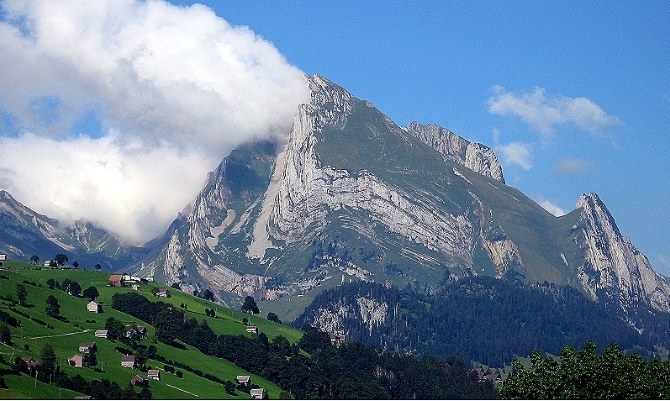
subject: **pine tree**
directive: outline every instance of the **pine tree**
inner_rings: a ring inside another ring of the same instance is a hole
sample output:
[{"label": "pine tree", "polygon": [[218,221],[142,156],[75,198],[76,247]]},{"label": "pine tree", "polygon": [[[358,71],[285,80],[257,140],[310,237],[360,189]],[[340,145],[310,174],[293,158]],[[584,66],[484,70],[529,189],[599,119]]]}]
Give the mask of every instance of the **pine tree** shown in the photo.
[{"label": "pine tree", "polygon": [[46,301],[47,307],[46,305],[45,312],[46,312],[48,316],[53,317],[59,316],[60,312],[60,306],[58,301],[57,298],[50,294]]},{"label": "pine tree", "polygon": [[43,348],[41,354],[41,364],[40,369],[50,380],[53,380],[54,376],[57,372],[57,358],[54,349],[48,342]]},{"label": "pine tree", "polygon": [[26,305],[27,295],[27,290],[25,286],[21,284],[17,284],[16,287],[16,292],[18,303],[19,305],[24,306]]}]

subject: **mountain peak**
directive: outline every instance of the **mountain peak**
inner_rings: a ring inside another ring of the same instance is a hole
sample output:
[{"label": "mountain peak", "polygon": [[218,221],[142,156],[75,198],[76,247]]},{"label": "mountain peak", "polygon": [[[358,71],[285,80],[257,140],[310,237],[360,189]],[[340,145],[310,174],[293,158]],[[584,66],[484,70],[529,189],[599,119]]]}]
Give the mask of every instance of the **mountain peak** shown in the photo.
[{"label": "mountain peak", "polygon": [[343,122],[342,118],[352,110],[353,97],[350,93],[340,86],[319,75],[314,75],[308,81],[311,97],[310,103],[306,105],[302,105],[298,114],[297,120],[301,119],[300,115],[306,113],[317,115],[316,122],[317,126],[326,121],[335,122],[333,121]]}]

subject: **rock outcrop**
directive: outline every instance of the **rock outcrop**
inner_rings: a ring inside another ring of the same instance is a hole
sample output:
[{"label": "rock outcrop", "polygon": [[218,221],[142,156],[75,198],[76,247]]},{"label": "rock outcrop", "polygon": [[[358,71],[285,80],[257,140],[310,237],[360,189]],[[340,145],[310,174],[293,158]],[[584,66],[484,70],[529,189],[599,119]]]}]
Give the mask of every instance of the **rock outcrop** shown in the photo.
[{"label": "rock outcrop", "polygon": [[409,132],[434,149],[447,156],[457,163],[485,176],[492,178],[505,184],[502,168],[494,151],[490,148],[479,143],[471,142],[463,138],[449,130],[436,125],[424,125],[418,122],[411,122],[408,128]]}]

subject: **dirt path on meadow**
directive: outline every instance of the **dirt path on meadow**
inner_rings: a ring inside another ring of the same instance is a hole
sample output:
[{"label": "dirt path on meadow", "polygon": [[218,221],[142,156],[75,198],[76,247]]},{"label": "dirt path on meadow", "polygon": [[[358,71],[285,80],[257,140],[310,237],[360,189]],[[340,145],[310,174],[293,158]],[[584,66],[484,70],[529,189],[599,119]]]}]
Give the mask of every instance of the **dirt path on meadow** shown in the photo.
[{"label": "dirt path on meadow", "polygon": [[27,337],[27,338],[32,340],[36,339],[47,338],[58,337],[65,336],[69,336],[79,334],[86,333],[90,330],[86,329],[78,332],[74,332],[61,334],[47,335],[43,336]]},{"label": "dirt path on meadow", "polygon": [[171,385],[167,383],[165,383],[166,385],[170,387],[178,390],[183,392],[194,396],[199,398],[199,396],[198,395],[188,391],[175,386]]}]

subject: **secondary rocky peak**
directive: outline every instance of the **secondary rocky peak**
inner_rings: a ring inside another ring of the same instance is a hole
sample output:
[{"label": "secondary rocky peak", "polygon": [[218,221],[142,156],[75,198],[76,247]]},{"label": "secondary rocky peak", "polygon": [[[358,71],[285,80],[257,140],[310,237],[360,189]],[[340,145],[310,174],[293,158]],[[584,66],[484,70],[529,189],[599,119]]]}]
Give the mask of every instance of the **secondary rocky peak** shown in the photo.
[{"label": "secondary rocky peak", "polygon": [[582,219],[588,222],[597,223],[603,229],[609,230],[614,235],[617,237],[621,237],[621,233],[615,223],[614,219],[607,208],[604,203],[596,193],[592,192],[590,193],[581,195],[577,203],[577,208],[582,209]]},{"label": "secondary rocky peak", "polygon": [[670,284],[653,270],[648,258],[638,251],[627,237],[622,236],[612,216],[602,200],[594,193],[580,196],[577,207],[581,209],[580,225],[573,228],[583,235],[585,254],[585,261],[578,270],[578,276],[584,288],[594,299],[598,299],[603,295],[607,296],[625,310],[634,305],[646,305],[662,311],[670,311]]},{"label": "secondary rocky peak", "polygon": [[485,176],[490,177],[505,184],[502,168],[495,153],[492,149],[481,144],[469,141],[463,138],[449,130],[436,125],[424,125],[418,122],[411,122],[408,128],[409,132],[434,149],[447,156],[456,162],[476,172]]}]

